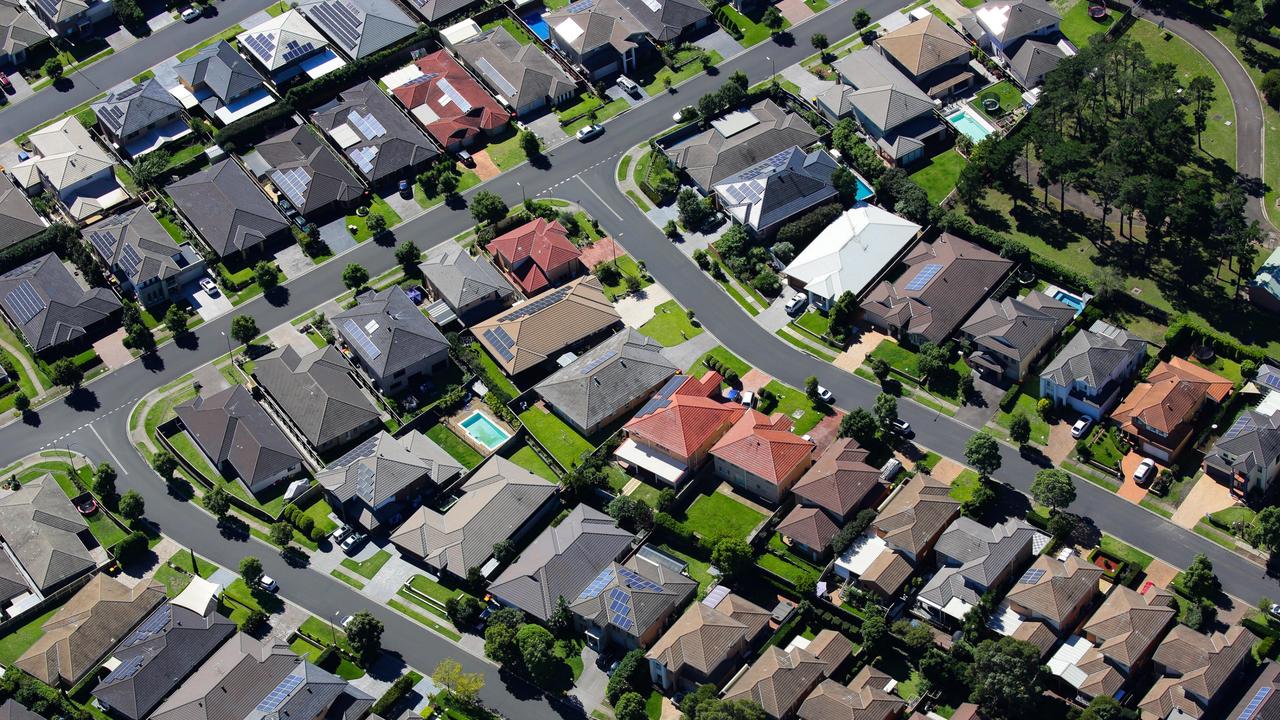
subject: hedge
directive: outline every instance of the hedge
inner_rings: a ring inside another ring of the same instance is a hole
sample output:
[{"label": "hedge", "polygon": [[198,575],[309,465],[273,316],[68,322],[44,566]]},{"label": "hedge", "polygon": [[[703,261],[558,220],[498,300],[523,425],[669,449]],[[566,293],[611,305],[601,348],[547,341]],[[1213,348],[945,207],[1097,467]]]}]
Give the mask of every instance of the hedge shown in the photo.
[{"label": "hedge", "polygon": [[818,234],[842,214],[843,209],[839,203],[830,203],[816,208],[797,219],[783,225],[776,234],[775,242],[790,242],[798,251],[802,250],[816,238]]},{"label": "hedge", "polygon": [[50,253],[74,247],[81,247],[76,229],[63,223],[54,223],[31,238],[0,251],[0,273],[7,272],[21,265]]},{"label": "hedge", "polygon": [[398,678],[373,705],[370,712],[375,715],[384,716],[413,688],[415,681],[411,675],[405,674]]},{"label": "hedge", "polygon": [[1192,344],[1196,343],[1210,347],[1217,353],[1237,362],[1248,360],[1258,364],[1266,361],[1266,355],[1256,348],[1244,346],[1233,338],[1210,327],[1198,318],[1182,313],[1171,322],[1165,334],[1166,344],[1172,348],[1181,349],[1189,349]]}]

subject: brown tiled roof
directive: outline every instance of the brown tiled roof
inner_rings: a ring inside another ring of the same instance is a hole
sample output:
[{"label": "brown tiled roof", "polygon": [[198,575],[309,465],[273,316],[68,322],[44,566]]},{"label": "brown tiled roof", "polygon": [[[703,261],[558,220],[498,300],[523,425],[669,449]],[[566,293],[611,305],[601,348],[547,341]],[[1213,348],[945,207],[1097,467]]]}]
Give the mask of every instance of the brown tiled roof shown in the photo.
[{"label": "brown tiled roof", "polygon": [[1201,634],[1184,625],[1177,625],[1154,652],[1154,659],[1167,676],[1157,681],[1140,703],[1141,709],[1164,718],[1172,708],[1178,707],[1198,718],[1202,712],[1188,693],[1212,701],[1250,651],[1256,636],[1241,626],[1231,626],[1225,633]]},{"label": "brown tiled roof", "polygon": [[735,595],[729,594],[713,607],[701,601],[691,605],[658,640],[650,649],[646,657],[658,661],[672,672],[677,674],[687,667],[693,668],[706,677],[711,677],[745,645],[750,643],[768,623],[771,613]]},{"label": "brown tiled roof", "polygon": [[1085,678],[1078,688],[1090,697],[1107,696],[1113,696],[1123,685],[1126,678],[1117,668],[1108,663],[1103,653],[1095,647],[1089,647],[1076,665],[1079,670],[1085,674]]},{"label": "brown tiled roof", "polygon": [[1207,398],[1219,403],[1229,395],[1234,385],[1230,381],[1176,356],[1167,362],[1161,361],[1149,375],[1146,381],[1137,384],[1111,415],[1128,433],[1143,434],[1144,430],[1139,423],[1163,433],[1167,438],[1155,438],[1167,446],[1177,446],[1177,442],[1169,442],[1168,437],[1183,435],[1191,429],[1190,422]]},{"label": "brown tiled roof", "polygon": [[917,77],[961,58],[968,58],[970,51],[968,43],[939,17],[931,13],[924,19],[915,21],[884,35],[875,41],[880,48],[891,56],[909,72]]},{"label": "brown tiled roof", "polygon": [[846,687],[832,680],[825,680],[808,696],[799,709],[798,715],[803,720],[887,720],[898,717],[905,708],[905,702],[897,696],[886,691],[885,687],[892,681],[891,677],[870,665],[865,665]]},{"label": "brown tiled roof", "polygon": [[1151,601],[1158,599],[1156,595],[1145,596],[1127,587],[1117,586],[1084,626],[1084,632],[1098,643],[1101,653],[1130,668],[1143,662],[1153,650],[1177,612],[1173,607],[1158,604],[1152,606]]},{"label": "brown tiled roof", "polygon": [[865,572],[859,577],[860,581],[875,588],[885,595],[890,596],[895,595],[913,571],[913,567],[907,559],[899,553],[891,551],[884,551],[870,564]]},{"label": "brown tiled roof", "polygon": [[[794,648],[788,653],[775,646],[768,646],[761,655],[724,693],[724,700],[745,700],[760,706],[768,717],[778,720],[790,714],[807,694],[834,669],[829,663],[805,649]],[[830,630],[823,630],[809,645],[820,649],[828,656],[836,655],[840,645],[845,649],[842,658],[851,652],[852,643]],[[837,635],[839,638],[828,638],[825,634]]]},{"label": "brown tiled roof", "polygon": [[871,501],[872,496],[883,490],[879,470],[866,463],[868,452],[861,448],[852,438],[840,438],[833,442],[795,484],[791,490],[805,502],[825,509],[838,517],[846,517],[855,509]]},{"label": "brown tiled roof", "polygon": [[[507,374],[514,375],[535,366],[580,341],[619,322],[620,317],[604,293],[599,280],[593,276],[586,276],[532,298],[491,318],[474,325],[471,331]],[[498,346],[493,339],[498,330],[504,332],[511,341],[508,350]]]},{"label": "brown tiled roof", "polygon": [[958,514],[960,503],[949,495],[950,487],[925,474],[909,480],[880,512],[873,524],[886,543],[917,555],[928,550],[941,532]]},{"label": "brown tiled roof", "polygon": [[828,545],[838,532],[839,528],[826,513],[819,508],[795,506],[777,527],[777,532],[816,550],[821,550]]},{"label": "brown tiled roof", "polygon": [[1030,643],[1039,649],[1042,658],[1056,643],[1058,638],[1055,632],[1046,623],[1036,620],[1028,620],[1021,623],[1011,636],[1015,639]]},{"label": "brown tiled roof", "polygon": [[1077,609],[1089,601],[1098,591],[1098,582],[1103,574],[1102,569],[1087,562],[1073,554],[1064,562],[1048,556],[1040,556],[1028,571],[1016,582],[1006,597],[1037,616],[1057,625],[1062,623]]},{"label": "brown tiled roof", "polygon": [[753,409],[748,409],[711,449],[711,454],[722,460],[776,485],[783,482],[803,465],[809,462],[815,447],[814,442],[802,438],[791,432],[791,420],[779,412],[770,417]]}]

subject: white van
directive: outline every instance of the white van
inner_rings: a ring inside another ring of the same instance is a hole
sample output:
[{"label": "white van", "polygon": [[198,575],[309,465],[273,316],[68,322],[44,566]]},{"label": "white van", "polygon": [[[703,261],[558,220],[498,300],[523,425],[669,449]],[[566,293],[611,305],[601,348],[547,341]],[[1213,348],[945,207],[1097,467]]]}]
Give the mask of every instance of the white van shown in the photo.
[{"label": "white van", "polygon": [[632,80],[625,76],[619,76],[616,82],[618,86],[622,88],[631,95],[638,98],[641,97],[641,89],[639,85]]}]

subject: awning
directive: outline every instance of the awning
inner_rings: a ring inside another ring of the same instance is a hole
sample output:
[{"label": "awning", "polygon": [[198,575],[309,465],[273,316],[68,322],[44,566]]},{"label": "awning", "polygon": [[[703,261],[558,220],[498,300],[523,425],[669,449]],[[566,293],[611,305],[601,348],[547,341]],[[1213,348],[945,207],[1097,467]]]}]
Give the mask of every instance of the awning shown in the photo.
[{"label": "awning", "polygon": [[650,448],[641,447],[628,437],[617,449],[613,455],[619,459],[650,472],[655,476],[674,486],[683,478],[687,470],[687,465],[671,457]]},{"label": "awning", "polygon": [[183,607],[204,616],[215,606],[216,599],[223,589],[221,585],[199,577],[193,577],[185,589],[176,597],[170,601],[173,605]]}]

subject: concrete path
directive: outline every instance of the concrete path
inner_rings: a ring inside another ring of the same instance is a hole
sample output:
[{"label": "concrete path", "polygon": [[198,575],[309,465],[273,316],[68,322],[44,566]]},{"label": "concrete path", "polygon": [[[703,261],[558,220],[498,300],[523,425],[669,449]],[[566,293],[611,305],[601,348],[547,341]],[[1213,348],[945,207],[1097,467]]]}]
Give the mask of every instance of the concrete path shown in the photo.
[{"label": "concrete path", "polygon": [[792,82],[799,86],[802,97],[806,99],[813,99],[835,85],[833,81],[820,79],[798,64],[794,64],[782,69],[781,74],[783,78]]},{"label": "concrete path", "polygon": [[31,383],[37,396],[44,394],[48,389],[41,381],[35,366],[25,351],[4,339],[0,339],[0,347],[17,361]]},{"label": "concrete path", "polygon": [[709,332],[704,332],[676,346],[665,348],[662,351],[663,356],[688,373],[701,356],[721,343]]}]

